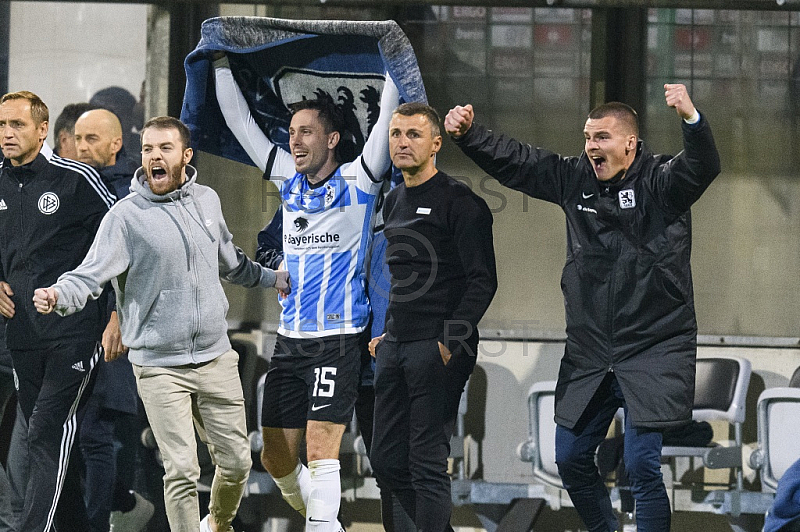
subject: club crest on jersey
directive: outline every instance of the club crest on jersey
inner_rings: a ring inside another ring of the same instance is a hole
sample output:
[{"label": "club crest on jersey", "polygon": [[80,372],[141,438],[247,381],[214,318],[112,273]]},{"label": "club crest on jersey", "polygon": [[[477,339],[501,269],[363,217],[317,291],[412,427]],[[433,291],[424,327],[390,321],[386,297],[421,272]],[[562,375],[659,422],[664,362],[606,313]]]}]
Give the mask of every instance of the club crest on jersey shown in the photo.
[{"label": "club crest on jersey", "polygon": [[60,199],[55,193],[51,192],[46,192],[40,196],[37,204],[40,212],[46,215],[50,215],[55,213],[58,209],[60,205]]},{"label": "club crest on jersey", "polygon": [[618,196],[619,200],[620,208],[625,209],[634,208],[636,205],[635,195],[633,189],[627,189],[619,191]]},{"label": "club crest on jersey", "polygon": [[325,197],[324,201],[326,206],[331,204],[335,198],[335,188],[329,181],[325,186]]}]

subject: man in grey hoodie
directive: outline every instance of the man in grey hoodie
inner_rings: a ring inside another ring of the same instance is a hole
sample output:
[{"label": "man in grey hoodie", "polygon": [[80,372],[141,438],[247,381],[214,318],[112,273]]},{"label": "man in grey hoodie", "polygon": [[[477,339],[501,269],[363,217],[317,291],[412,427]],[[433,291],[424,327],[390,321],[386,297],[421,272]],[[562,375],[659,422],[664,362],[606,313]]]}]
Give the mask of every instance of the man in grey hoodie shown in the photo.
[{"label": "man in grey hoodie", "polygon": [[[219,198],[211,188],[196,183],[197,170],[188,164],[192,156],[188,128],[178,120],[167,116],[150,119],[142,129],[142,166],[133,177],[130,195],[117,202],[103,220],[87,256],[79,267],[62,275],[53,287],[36,289],[33,302],[39,312],[67,315],[81,310],[89,298],[98,298],[109,280],[116,294],[123,344],[128,347],[140,395],[164,461],[165,500],[170,527],[175,532],[228,531],[238,507],[251,464],[237,354],[232,350],[227,335],[226,313],[229,307],[219,278],[248,287],[274,287],[284,295],[290,292],[288,272],[269,270],[250,260],[232,241],[221,211]],[[200,473],[191,418],[201,437],[208,445],[216,467],[208,514],[200,523],[196,484]]]}]

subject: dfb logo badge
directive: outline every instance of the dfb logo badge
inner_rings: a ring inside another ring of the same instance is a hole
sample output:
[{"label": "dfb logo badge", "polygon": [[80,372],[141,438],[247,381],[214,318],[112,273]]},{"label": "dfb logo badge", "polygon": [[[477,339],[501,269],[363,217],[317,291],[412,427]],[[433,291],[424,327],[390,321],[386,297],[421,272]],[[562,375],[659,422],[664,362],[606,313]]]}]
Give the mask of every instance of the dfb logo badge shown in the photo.
[{"label": "dfb logo badge", "polygon": [[54,214],[58,209],[60,205],[60,199],[55,193],[51,192],[46,192],[41,195],[38,201],[38,207],[41,213],[48,215]]}]

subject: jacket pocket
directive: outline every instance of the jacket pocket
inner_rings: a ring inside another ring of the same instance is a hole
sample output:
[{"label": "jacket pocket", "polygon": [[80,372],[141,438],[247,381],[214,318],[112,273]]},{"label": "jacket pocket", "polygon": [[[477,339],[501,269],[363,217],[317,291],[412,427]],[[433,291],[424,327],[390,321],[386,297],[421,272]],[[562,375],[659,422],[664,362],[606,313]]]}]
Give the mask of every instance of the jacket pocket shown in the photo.
[{"label": "jacket pocket", "polygon": [[194,308],[196,304],[194,300],[192,290],[162,290],[159,294],[144,330],[144,344],[146,349],[165,352],[188,351],[192,338]]},{"label": "jacket pocket", "polygon": [[229,307],[229,304],[220,283],[212,283],[211,285],[197,290],[200,316],[200,324],[196,344],[198,349],[204,349],[213,346],[222,336],[227,334],[227,323],[226,318]]},{"label": "jacket pocket", "polygon": [[676,302],[683,304],[689,302],[689,289],[685,282],[682,282],[667,266],[660,264],[655,268],[661,279],[661,287],[664,293]]}]

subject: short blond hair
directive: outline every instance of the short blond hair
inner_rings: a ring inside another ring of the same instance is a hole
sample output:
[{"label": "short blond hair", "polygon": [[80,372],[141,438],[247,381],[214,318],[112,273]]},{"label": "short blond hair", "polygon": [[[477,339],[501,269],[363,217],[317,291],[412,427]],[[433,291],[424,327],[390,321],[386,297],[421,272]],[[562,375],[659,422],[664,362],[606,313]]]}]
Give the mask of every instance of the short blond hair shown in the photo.
[{"label": "short blond hair", "polygon": [[44,122],[49,122],[49,109],[39,96],[29,91],[18,91],[3,95],[0,100],[0,104],[13,100],[27,100],[30,104],[31,117],[37,125],[38,125]]}]

